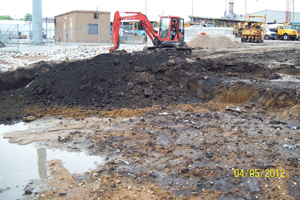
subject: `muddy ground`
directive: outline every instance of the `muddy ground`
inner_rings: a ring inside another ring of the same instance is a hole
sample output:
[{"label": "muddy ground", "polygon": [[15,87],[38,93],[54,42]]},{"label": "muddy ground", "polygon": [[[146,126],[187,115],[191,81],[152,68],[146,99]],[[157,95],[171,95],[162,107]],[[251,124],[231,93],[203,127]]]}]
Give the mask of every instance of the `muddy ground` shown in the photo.
[{"label": "muddy ground", "polygon": [[[68,173],[59,160],[54,160],[49,163],[52,176],[43,181],[45,188],[22,198],[55,199],[112,199],[300,199],[300,156],[300,107],[299,103],[300,87],[300,70],[299,47],[295,45],[265,47],[260,45],[254,47],[231,49],[198,50],[189,55],[176,52],[132,53],[103,54],[89,60],[57,63],[42,62],[26,68],[0,74],[0,119],[2,123],[12,123],[29,116],[45,120],[49,117],[68,118],[70,123],[63,122],[54,130],[41,132],[13,133],[4,135],[12,141],[21,144],[39,141],[48,148],[60,148],[72,151],[81,151],[86,150],[95,155],[106,155],[106,162],[103,167],[78,175]],[[35,191],[40,183],[35,183],[24,189]],[[57,132],[62,134],[57,138]]]}]

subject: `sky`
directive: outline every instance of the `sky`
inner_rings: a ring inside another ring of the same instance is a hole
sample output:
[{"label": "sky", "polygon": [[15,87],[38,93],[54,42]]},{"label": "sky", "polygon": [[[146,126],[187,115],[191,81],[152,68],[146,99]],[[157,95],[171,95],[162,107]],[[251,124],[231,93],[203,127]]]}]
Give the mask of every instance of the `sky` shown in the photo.
[{"label": "sky", "polygon": [[[115,11],[137,11],[147,15],[148,19],[152,21],[159,21],[159,15],[176,15],[185,19],[185,21],[189,20],[188,15],[207,17],[214,17],[218,18],[223,17],[225,9],[226,0],[185,0],[181,1],[177,0],[86,0],[82,1],[72,0],[42,0],[42,13],[43,17],[50,17],[74,10],[95,10],[96,12],[97,6],[99,11],[111,11],[111,22]],[[269,10],[273,10],[286,11],[286,0],[234,0],[234,14],[245,14],[245,3],[247,3],[247,13],[251,13],[268,9]],[[0,6],[0,15],[9,15],[13,18],[24,18],[26,13],[32,13],[32,0],[9,0]],[[295,0],[295,12],[300,12],[299,0]]]}]

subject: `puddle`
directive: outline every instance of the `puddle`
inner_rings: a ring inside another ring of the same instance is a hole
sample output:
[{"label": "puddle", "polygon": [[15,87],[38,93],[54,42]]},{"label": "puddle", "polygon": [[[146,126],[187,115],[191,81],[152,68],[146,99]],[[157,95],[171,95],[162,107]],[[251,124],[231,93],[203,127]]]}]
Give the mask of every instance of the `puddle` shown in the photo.
[{"label": "puddle", "polygon": [[[13,144],[8,142],[9,140],[3,138],[3,134],[7,132],[23,131],[28,129],[31,126],[22,122],[11,126],[0,125],[0,199],[20,199],[24,193],[24,188],[31,180],[42,179],[50,175],[47,165],[50,160],[56,159],[60,159],[67,170],[71,173],[78,173],[80,174],[91,169],[95,169],[99,166],[104,164],[104,157],[96,156],[90,156],[84,152],[73,152],[63,151],[56,149],[37,148],[34,144],[23,145]],[[11,188],[6,190],[7,187]]]}]

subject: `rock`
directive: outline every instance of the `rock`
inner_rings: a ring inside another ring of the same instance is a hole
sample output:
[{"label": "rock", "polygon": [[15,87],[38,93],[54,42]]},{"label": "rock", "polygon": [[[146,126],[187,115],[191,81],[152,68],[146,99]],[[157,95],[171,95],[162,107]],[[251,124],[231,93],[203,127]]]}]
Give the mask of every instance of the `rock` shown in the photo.
[{"label": "rock", "polygon": [[209,158],[213,158],[213,152],[208,152],[207,154],[206,152],[206,157]]},{"label": "rock", "polygon": [[65,142],[70,141],[70,136],[64,137],[58,136],[58,141],[61,142]]},{"label": "rock", "polygon": [[99,95],[103,93],[103,91],[102,87],[98,86],[97,85],[96,90],[97,94]]},{"label": "rock", "polygon": [[279,124],[283,125],[287,125],[289,123],[286,122],[274,120],[272,120],[268,123],[273,124],[278,124],[279,126]]},{"label": "rock", "polygon": [[25,195],[31,195],[32,193],[32,191],[28,189],[26,190],[25,191]]},{"label": "rock", "polygon": [[68,194],[64,192],[60,192],[59,195],[62,196],[66,196]]},{"label": "rock", "polygon": [[240,184],[241,180],[242,179],[234,178],[231,180],[231,183],[236,185]]},{"label": "rock", "polygon": [[199,176],[200,172],[200,169],[198,168],[196,168],[192,170],[192,174],[195,176]]},{"label": "rock", "polygon": [[40,87],[36,87],[38,88],[36,89],[39,94],[41,94],[45,89]]},{"label": "rock", "polygon": [[135,86],[133,89],[135,94],[139,94],[142,93],[144,89],[143,88],[139,86]]},{"label": "rock", "polygon": [[155,178],[158,176],[156,175],[152,172],[148,174],[150,175],[148,176]]},{"label": "rock", "polygon": [[153,93],[152,89],[144,89],[144,94],[147,98],[148,97],[153,95]]},{"label": "rock", "polygon": [[252,118],[255,119],[262,121],[264,121],[262,117],[258,115],[253,115]]},{"label": "rock", "polygon": [[133,84],[134,83],[130,82],[127,84],[127,88],[125,89],[129,90],[133,89]]},{"label": "rock", "polygon": [[118,59],[116,59],[113,61],[114,65],[118,65],[119,63]]},{"label": "rock", "polygon": [[183,173],[188,173],[189,171],[189,169],[187,168],[183,168],[185,169],[181,169],[180,172]]},{"label": "rock", "polygon": [[91,91],[92,89],[91,83],[89,81],[89,83],[81,85],[79,88],[79,90]]},{"label": "rock", "polygon": [[26,122],[30,122],[35,120],[37,118],[34,116],[26,116],[28,117],[24,117],[23,120]]}]

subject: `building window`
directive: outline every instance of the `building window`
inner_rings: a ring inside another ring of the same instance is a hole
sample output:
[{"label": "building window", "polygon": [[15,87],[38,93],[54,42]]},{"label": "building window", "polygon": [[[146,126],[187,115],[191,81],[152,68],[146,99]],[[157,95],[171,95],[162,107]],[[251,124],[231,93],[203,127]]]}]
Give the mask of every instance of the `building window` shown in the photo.
[{"label": "building window", "polygon": [[88,24],[88,34],[98,34],[98,24]]}]

